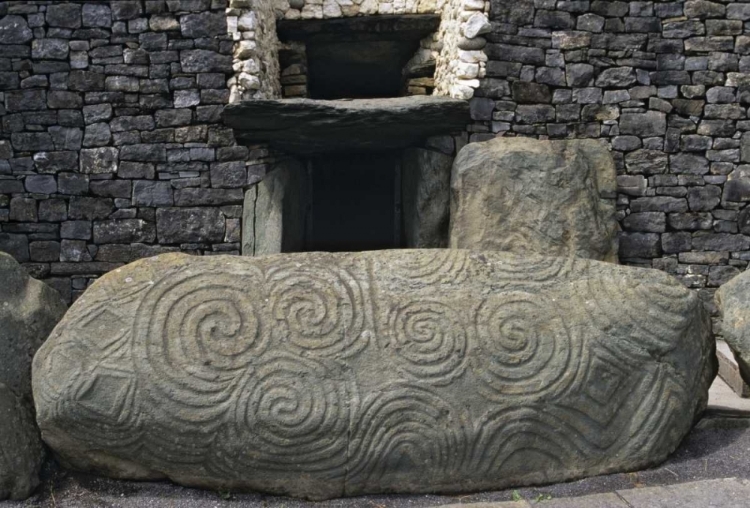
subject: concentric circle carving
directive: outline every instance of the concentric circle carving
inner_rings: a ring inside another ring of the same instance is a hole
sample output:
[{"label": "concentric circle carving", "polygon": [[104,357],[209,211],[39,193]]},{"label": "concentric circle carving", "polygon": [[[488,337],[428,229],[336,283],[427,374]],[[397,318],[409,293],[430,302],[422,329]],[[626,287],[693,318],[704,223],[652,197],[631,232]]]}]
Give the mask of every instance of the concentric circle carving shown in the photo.
[{"label": "concentric circle carving", "polygon": [[448,384],[454,378],[463,372],[468,346],[468,333],[465,325],[459,314],[449,306],[438,301],[412,301],[393,306],[388,319],[388,335],[381,335],[381,349],[389,351],[398,363],[399,367],[415,378],[438,384]]}]

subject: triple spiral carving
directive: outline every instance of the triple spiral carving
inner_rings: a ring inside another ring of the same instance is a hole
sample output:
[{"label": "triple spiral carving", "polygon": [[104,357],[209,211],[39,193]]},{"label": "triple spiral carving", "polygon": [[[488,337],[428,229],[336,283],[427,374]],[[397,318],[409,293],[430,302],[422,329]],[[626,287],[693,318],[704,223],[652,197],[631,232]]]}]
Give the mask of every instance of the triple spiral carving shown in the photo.
[{"label": "triple spiral carving", "polygon": [[439,384],[448,384],[455,377],[461,374],[464,368],[469,341],[467,327],[460,315],[449,306],[438,301],[410,301],[401,305],[395,305],[389,316],[388,323],[388,334],[381,337],[381,347],[391,351],[400,367],[413,377]]},{"label": "triple spiral carving", "polygon": [[518,291],[505,293],[500,297],[487,299],[479,309],[477,316],[478,344],[482,352],[474,356],[479,376],[482,382],[480,386],[483,394],[490,399],[502,399],[510,395],[525,395],[540,394],[553,389],[565,381],[571,381],[579,364],[577,354],[581,342],[572,340],[562,317],[557,313],[555,304],[539,295]]}]

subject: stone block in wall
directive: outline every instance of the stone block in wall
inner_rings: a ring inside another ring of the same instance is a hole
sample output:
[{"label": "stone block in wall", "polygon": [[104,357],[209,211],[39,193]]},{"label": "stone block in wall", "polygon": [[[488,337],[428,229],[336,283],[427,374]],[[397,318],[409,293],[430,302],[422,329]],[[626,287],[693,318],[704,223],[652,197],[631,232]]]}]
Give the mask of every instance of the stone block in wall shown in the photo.
[{"label": "stone block in wall", "polygon": [[136,180],[133,185],[132,204],[135,206],[156,207],[173,206],[174,202],[173,195],[173,190],[169,181]]},{"label": "stone block in wall", "polygon": [[9,254],[18,262],[26,262],[30,260],[29,251],[29,241],[27,236],[23,234],[18,234],[0,233],[0,250]]},{"label": "stone block in wall", "polygon": [[661,235],[654,233],[633,233],[628,232],[619,234],[619,255],[621,259],[644,258],[653,258],[661,256],[662,251],[661,244]]},{"label": "stone block in wall", "polygon": [[119,152],[117,148],[111,147],[103,147],[105,148],[82,149],[80,152],[80,171],[85,174],[103,174],[116,173],[118,166],[118,156]]},{"label": "stone block in wall", "polygon": [[453,157],[433,151],[419,148],[413,148],[405,151],[402,158],[402,203],[405,246],[409,248],[445,248],[448,244],[451,172]]},{"label": "stone block in wall", "polygon": [[215,243],[223,242],[225,231],[225,219],[218,208],[198,208],[185,207],[181,208],[161,208],[156,210],[156,225],[159,244],[176,244],[202,242]]},{"label": "stone block in wall", "polygon": [[118,220],[97,221],[93,223],[93,239],[95,244],[134,243],[153,243],[156,239],[156,229],[155,224],[139,219],[120,219]]},{"label": "stone block in wall", "polygon": [[462,149],[454,163],[451,186],[450,247],[482,250],[505,250],[518,253],[542,253],[617,261],[617,222],[615,218],[616,173],[611,155],[603,144],[594,140],[558,141],[543,141],[519,137],[515,138],[497,138],[487,142],[470,144]]},{"label": "stone block in wall", "polygon": [[645,113],[625,113],[620,117],[620,134],[630,134],[642,137],[659,136],[663,136],[666,132],[666,114],[659,112],[650,111]]},{"label": "stone block in wall", "polygon": [[7,45],[20,45],[28,42],[33,39],[33,33],[24,17],[16,15],[8,15],[0,18],[0,44]]},{"label": "stone block in wall", "polygon": [[232,55],[223,55],[214,51],[199,49],[195,50],[185,50],[180,52],[180,62],[182,67],[182,71],[188,73],[207,73],[220,72],[224,73],[231,72],[232,66]]},{"label": "stone block in wall", "polygon": [[223,189],[201,188],[176,189],[174,197],[176,206],[217,206],[233,204],[239,204],[243,202],[243,193],[241,189]]}]

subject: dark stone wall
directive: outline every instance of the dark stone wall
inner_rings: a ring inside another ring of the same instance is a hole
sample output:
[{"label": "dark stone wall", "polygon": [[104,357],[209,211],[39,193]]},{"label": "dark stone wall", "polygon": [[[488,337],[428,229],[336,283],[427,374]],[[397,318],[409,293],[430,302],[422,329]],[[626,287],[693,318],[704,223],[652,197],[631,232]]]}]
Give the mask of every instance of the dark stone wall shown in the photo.
[{"label": "dark stone wall", "polygon": [[[45,279],[70,300],[81,293],[95,276],[140,257],[176,250],[200,254],[239,253],[243,188],[262,178],[271,159],[264,147],[237,147],[231,132],[221,124],[220,115],[230,96],[226,81],[232,74],[232,42],[226,27],[226,0],[177,0],[43,1],[0,2],[0,249],[12,253],[34,276]],[[619,172],[620,257],[624,263],[650,266],[671,272],[710,301],[715,288],[746,268],[750,252],[750,140],[750,3],[696,0],[643,2],[568,0],[492,0],[492,32],[486,35],[487,75],[471,104],[473,122],[455,147],[503,134],[556,138],[604,138],[611,144]]]},{"label": "dark stone wall", "polygon": [[265,173],[266,150],[236,146],[231,130],[220,124],[220,115],[229,98],[227,80],[232,74],[232,41],[226,30],[226,0],[89,0],[85,2],[41,1],[0,2],[0,250],[8,251],[36,277],[43,278],[70,300],[82,292],[94,277],[137,258],[177,250],[194,253],[239,253],[243,187],[258,180]]},{"label": "dark stone wall", "polygon": [[711,306],[714,289],[746,268],[750,255],[750,145],[750,121],[746,112],[750,99],[750,3],[696,0],[680,1],[492,0],[492,32],[487,35],[487,77],[472,104],[471,140],[480,140],[498,135],[552,138],[605,138],[611,145],[618,170],[618,212],[621,223],[620,256],[622,263],[651,266],[669,272],[700,293]]}]

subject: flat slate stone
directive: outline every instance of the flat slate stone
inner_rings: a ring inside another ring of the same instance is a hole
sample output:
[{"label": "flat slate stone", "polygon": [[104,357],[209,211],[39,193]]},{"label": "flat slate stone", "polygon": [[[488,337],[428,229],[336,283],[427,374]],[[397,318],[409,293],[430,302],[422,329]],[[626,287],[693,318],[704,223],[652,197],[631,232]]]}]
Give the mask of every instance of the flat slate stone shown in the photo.
[{"label": "flat slate stone", "polygon": [[529,253],[558,256],[574,256],[616,262],[618,254],[616,208],[616,172],[614,162],[607,148],[597,140],[540,140],[522,137],[510,138],[503,137],[484,142],[472,143],[463,148],[454,162],[451,181],[450,247],[478,250],[502,250],[522,254]]},{"label": "flat slate stone", "polygon": [[470,119],[468,101],[434,96],[413,96],[386,99],[324,100],[300,99],[252,100],[228,105],[223,114],[224,123],[233,128],[239,143],[250,144],[265,142],[290,153],[305,155],[312,155],[322,153],[384,150],[403,148],[417,143],[429,137],[463,130]]},{"label": "flat slate stone", "polygon": [[0,251],[0,346],[0,499],[26,499],[39,484],[39,473],[44,455],[42,445],[34,419],[31,384],[31,362],[34,354],[64,314],[66,306],[59,294],[49,286],[30,277],[25,270],[8,254]]},{"label": "flat slate stone", "polygon": [[722,317],[721,332],[725,341],[732,351],[739,366],[740,373],[745,383],[750,383],[750,272],[745,271],[720,287],[716,294],[716,302]]},{"label": "flat slate stone", "polygon": [[441,16],[437,14],[414,14],[410,15],[391,15],[361,16],[336,19],[317,19],[279,20],[277,24],[278,37],[283,41],[291,40],[296,41],[319,42],[339,42],[352,40],[359,41],[371,39],[378,40],[419,40],[437,31],[441,21]]},{"label": "flat slate stone", "polygon": [[406,493],[477,491],[569,480],[590,475],[641,469],[662,461],[677,447],[707,403],[707,390],[717,371],[708,316],[696,294],[665,273],[575,258],[516,257],[508,253],[434,249],[331,254],[309,253],[257,257],[165,255],[138,261],[102,276],[80,297],[34,359],[34,395],[43,438],[68,466],[120,478],[143,479],[169,478],[182,485],[231,490],[252,490],[318,499],[383,492]]}]

